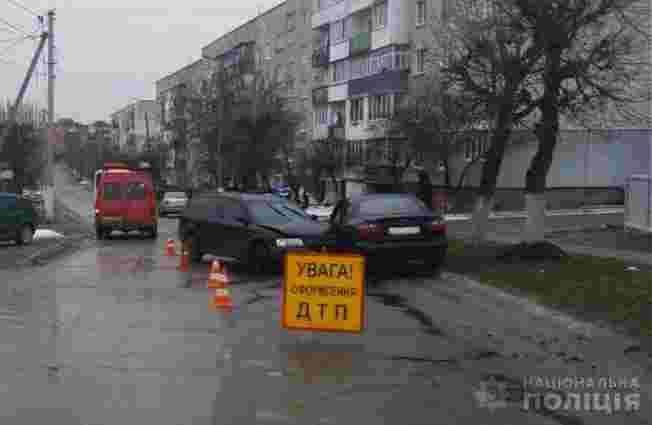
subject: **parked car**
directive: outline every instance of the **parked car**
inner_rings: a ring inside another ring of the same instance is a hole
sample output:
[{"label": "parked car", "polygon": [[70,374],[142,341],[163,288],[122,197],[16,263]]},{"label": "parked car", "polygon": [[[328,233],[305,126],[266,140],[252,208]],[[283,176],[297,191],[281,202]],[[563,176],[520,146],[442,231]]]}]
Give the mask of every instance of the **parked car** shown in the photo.
[{"label": "parked car", "polygon": [[13,240],[19,245],[26,245],[32,243],[38,222],[38,214],[30,201],[14,194],[1,192],[0,195],[0,239],[7,241]]},{"label": "parked car", "polygon": [[325,225],[314,220],[300,208],[274,194],[260,194],[229,192],[200,194],[192,198],[179,220],[179,237],[188,248],[192,261],[199,261],[205,253],[236,260],[251,265],[254,270],[261,271],[281,260],[288,249],[303,247],[317,249],[322,243],[321,236],[326,229]]},{"label": "parked car", "polygon": [[98,183],[95,205],[95,227],[98,240],[102,239],[115,230],[126,232],[136,230],[148,233],[150,237],[156,238],[158,233],[158,214],[155,194],[151,177],[144,171],[126,168],[109,168],[102,173]]},{"label": "parked car", "polygon": [[431,210],[421,201],[411,194],[365,194],[340,201],[336,204],[329,221],[330,226],[326,235],[328,242],[342,249],[362,254],[367,258],[367,268],[372,269],[380,265],[394,266],[403,263],[420,262],[432,271],[437,271],[445,259],[448,244],[446,233],[446,225],[442,217]]},{"label": "parked car", "polygon": [[160,215],[163,216],[170,214],[178,214],[182,212],[186,208],[188,201],[188,195],[184,192],[174,191],[176,192],[165,192],[159,206]]},{"label": "parked car", "polygon": [[31,202],[36,211],[40,221],[44,220],[45,214],[45,204],[44,197],[42,191],[35,189],[24,189],[22,194],[23,198]]},{"label": "parked car", "polygon": [[91,181],[87,179],[82,179],[79,183],[79,185],[85,189],[90,189],[91,187]]}]

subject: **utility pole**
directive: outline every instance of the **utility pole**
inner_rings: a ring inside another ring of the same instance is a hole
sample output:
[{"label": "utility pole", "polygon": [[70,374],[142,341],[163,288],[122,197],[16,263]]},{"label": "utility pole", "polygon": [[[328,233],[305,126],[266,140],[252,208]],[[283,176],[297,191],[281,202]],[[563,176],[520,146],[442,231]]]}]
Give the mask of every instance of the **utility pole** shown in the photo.
[{"label": "utility pole", "polygon": [[3,136],[0,140],[0,150],[1,150],[10,133],[12,128],[15,123],[20,106],[25,93],[28,86],[45,43],[48,38],[48,33],[41,34],[40,42],[35,52],[25,77],[21,86],[17,97],[13,105],[9,105],[7,122],[3,132]]},{"label": "utility pole", "polygon": [[55,42],[54,29],[54,25],[55,13],[53,9],[48,12],[48,32],[49,36],[48,47],[48,139],[46,145],[47,156],[46,175],[46,183],[44,193],[44,197],[46,213],[46,217],[48,221],[54,221],[54,208],[56,196],[54,172],[54,143],[55,119],[55,112],[54,108],[55,100],[55,72],[54,68],[55,64],[54,51]]}]

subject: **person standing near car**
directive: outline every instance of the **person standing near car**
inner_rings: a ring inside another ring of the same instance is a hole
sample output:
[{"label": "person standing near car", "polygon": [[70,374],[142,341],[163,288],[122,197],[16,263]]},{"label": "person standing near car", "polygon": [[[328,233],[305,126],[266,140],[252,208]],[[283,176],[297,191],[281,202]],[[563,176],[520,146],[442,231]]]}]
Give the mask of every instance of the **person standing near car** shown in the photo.
[{"label": "person standing near car", "polygon": [[417,197],[422,201],[431,209],[433,208],[432,203],[432,198],[433,194],[432,185],[428,173],[423,170],[419,172],[418,179],[419,177],[418,186],[418,190]]}]

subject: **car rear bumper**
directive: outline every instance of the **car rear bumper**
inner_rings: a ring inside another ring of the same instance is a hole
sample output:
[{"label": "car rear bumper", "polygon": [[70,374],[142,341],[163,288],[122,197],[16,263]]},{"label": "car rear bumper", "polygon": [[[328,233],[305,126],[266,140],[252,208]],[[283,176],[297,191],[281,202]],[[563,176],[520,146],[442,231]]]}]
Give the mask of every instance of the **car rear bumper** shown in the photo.
[{"label": "car rear bumper", "polygon": [[139,230],[145,228],[149,228],[158,224],[155,220],[151,221],[139,222],[126,222],[121,219],[95,219],[95,228],[101,228],[107,230],[130,231]]},{"label": "car rear bumper", "polygon": [[185,206],[160,206],[160,212],[161,214],[165,214],[170,213],[179,214],[183,212],[185,208]]},{"label": "car rear bumper", "polygon": [[446,236],[426,241],[396,241],[379,243],[373,242],[359,242],[355,244],[355,249],[370,259],[386,262],[390,262],[394,261],[401,262],[408,262],[412,260],[426,261],[435,260],[446,254],[448,243]]}]

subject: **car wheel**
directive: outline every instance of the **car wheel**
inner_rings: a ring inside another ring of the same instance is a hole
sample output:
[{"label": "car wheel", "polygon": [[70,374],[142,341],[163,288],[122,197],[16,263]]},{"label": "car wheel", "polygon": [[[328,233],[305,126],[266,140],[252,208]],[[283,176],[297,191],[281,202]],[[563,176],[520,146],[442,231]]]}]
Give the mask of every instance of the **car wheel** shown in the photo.
[{"label": "car wheel", "polygon": [[151,239],[156,239],[158,236],[158,232],[157,225],[155,225],[151,227],[148,232]]},{"label": "car wheel", "polygon": [[433,259],[429,259],[427,262],[427,271],[429,275],[436,276],[440,275],[442,265],[444,264],[446,256],[446,249],[441,249],[438,253],[437,257]]},{"label": "car wheel", "polygon": [[105,230],[99,227],[96,227],[96,236],[98,240],[102,240],[105,236]]},{"label": "car wheel", "polygon": [[254,273],[259,274],[265,273],[269,270],[271,263],[271,256],[268,247],[261,241],[253,243],[250,249],[249,262],[248,260],[249,265]]},{"label": "car wheel", "polygon": [[34,230],[32,226],[28,224],[21,226],[15,242],[19,245],[28,245],[32,243],[34,234]]}]

